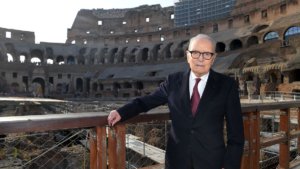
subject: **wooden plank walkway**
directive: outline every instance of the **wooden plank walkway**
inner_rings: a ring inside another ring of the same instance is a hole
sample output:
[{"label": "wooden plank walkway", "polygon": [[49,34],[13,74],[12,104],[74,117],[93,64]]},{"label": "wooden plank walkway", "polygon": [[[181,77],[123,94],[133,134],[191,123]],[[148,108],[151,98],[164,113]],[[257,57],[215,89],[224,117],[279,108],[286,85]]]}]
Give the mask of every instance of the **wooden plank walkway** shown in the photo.
[{"label": "wooden plank walkway", "polygon": [[144,156],[160,164],[164,164],[165,162],[165,150],[163,150],[149,144],[143,142],[139,140],[138,141],[139,137],[130,134],[126,134],[126,148],[128,148],[143,156]]}]

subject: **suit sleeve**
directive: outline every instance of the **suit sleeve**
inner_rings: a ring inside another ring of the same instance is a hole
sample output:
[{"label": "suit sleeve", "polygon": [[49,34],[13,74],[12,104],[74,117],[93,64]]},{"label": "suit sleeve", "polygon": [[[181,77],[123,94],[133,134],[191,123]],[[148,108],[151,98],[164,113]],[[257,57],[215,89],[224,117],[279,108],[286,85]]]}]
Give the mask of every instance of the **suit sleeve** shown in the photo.
[{"label": "suit sleeve", "polygon": [[228,94],[226,110],[226,118],[227,140],[227,144],[226,153],[224,159],[224,168],[227,169],[240,169],[241,162],[241,158],[243,153],[244,143],[244,136],[243,121],[241,109],[240,99],[239,97],[237,84],[232,79],[232,84]]},{"label": "suit sleeve", "polygon": [[119,113],[121,117],[121,121],[124,121],[139,114],[140,113],[149,111],[151,109],[156,107],[167,103],[168,99],[168,91],[169,85],[168,80],[169,82],[169,76],[164,82],[160,84],[159,88],[157,88],[154,92],[149,95],[141,97],[135,99],[129,103],[118,109],[117,110]]}]

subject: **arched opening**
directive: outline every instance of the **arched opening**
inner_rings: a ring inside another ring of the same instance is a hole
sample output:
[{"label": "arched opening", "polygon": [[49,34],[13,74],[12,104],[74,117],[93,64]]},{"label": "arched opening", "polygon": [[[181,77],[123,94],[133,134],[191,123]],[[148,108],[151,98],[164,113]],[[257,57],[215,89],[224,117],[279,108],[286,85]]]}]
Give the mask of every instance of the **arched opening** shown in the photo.
[{"label": "arched opening", "polygon": [[162,44],[157,44],[151,49],[150,58],[151,56],[151,60],[156,61],[157,61],[159,56],[157,55],[159,55],[159,51]]},{"label": "arched opening", "polygon": [[291,37],[295,36],[300,35],[300,27],[298,26],[291,26],[293,27],[289,27],[284,34],[284,38],[285,40]]},{"label": "arched opening", "polygon": [[18,60],[14,57],[16,57],[16,53],[17,53],[15,48],[14,45],[15,44],[9,43],[5,43],[6,50],[7,54],[6,57],[7,55],[7,62],[14,62]]},{"label": "arched opening", "polygon": [[277,84],[278,83],[278,79],[276,74],[273,72],[272,72],[269,77],[269,81],[270,83],[274,83]]},{"label": "arched opening", "polygon": [[216,45],[216,52],[219,53],[224,52],[226,47],[226,45],[222,42],[217,42]]},{"label": "arched opening", "polygon": [[119,91],[119,90],[121,87],[119,83],[118,82],[114,82],[113,85],[113,93],[114,97],[118,97]]},{"label": "arched opening", "polygon": [[118,48],[114,48],[110,50],[112,51],[109,52],[108,58],[108,62],[110,63],[114,63],[115,56],[116,52],[117,54]]},{"label": "arched opening", "polygon": [[239,49],[243,47],[242,42],[238,39],[233,40],[230,44],[230,50],[235,50]]},{"label": "arched opening", "polygon": [[70,55],[70,56],[67,57],[67,64],[75,64],[75,57]]},{"label": "arched opening", "polygon": [[167,46],[163,49],[163,53],[161,57],[164,58],[171,58],[172,56],[171,51],[171,47],[173,44],[174,43],[171,43],[167,44]]},{"label": "arched opening", "polygon": [[143,48],[141,52],[143,53],[141,53],[142,57],[142,59],[141,57],[142,61],[147,61],[148,59],[148,53],[149,49],[147,48]]},{"label": "arched opening", "polygon": [[42,97],[44,96],[45,88],[45,83],[44,79],[40,78],[37,78],[33,79],[31,86],[32,86],[32,88],[33,96],[36,97]]},{"label": "arched opening", "polygon": [[89,56],[90,56],[89,60],[89,64],[95,64],[95,55],[98,49],[96,48],[92,48],[90,51]]},{"label": "arched opening", "polygon": [[135,49],[132,49],[129,55],[128,62],[135,63],[136,61],[136,56],[135,58],[136,54],[137,48],[133,48]]},{"label": "arched opening", "polygon": [[62,94],[63,89],[63,85],[60,83],[59,82],[56,86],[56,93],[61,94]]},{"label": "arched opening", "polygon": [[135,92],[135,96],[141,96],[142,95],[142,91],[144,88],[144,86],[142,82],[140,81],[138,81],[134,83],[134,86],[136,90]]},{"label": "arched opening", "polygon": [[76,81],[76,91],[79,92],[83,92],[83,80],[81,78],[77,78]]},{"label": "arched opening", "polygon": [[278,33],[273,31],[271,32],[267,32],[269,33],[265,34],[264,38],[264,42],[278,39],[279,37]]},{"label": "arched opening", "polygon": [[31,52],[31,58],[39,58],[39,59],[42,64],[44,60],[43,57],[43,52],[41,50],[37,49],[33,50]]},{"label": "arched opening", "polygon": [[290,83],[295,82],[299,82],[300,80],[300,69],[294,69],[296,70],[292,70],[289,74],[289,81]]},{"label": "arched opening", "polygon": [[189,41],[187,40],[183,40],[185,41],[180,42],[174,52],[174,58],[181,58],[185,56],[185,52],[187,49],[188,48],[184,45],[187,45]]},{"label": "arched opening", "polygon": [[255,33],[256,33],[267,28],[268,27],[270,26],[268,25],[260,25],[256,27],[255,27],[252,32]]},{"label": "arched opening", "polygon": [[250,46],[258,44],[258,37],[256,36],[252,36],[248,38],[247,43],[247,47],[251,47]]},{"label": "arched opening", "polygon": [[105,55],[107,54],[108,50],[108,48],[105,48],[101,49],[99,57],[99,63],[104,64],[105,62]]},{"label": "arched opening", "polygon": [[20,54],[19,59],[20,63],[24,63],[28,61],[28,56],[25,54]]},{"label": "arched opening", "polygon": [[125,61],[125,53],[127,49],[127,47],[124,47],[121,51],[119,55],[118,62],[119,63],[124,63]]},{"label": "arched opening", "polygon": [[92,90],[93,92],[97,92],[98,88],[98,86],[97,82],[94,82],[92,85]]},{"label": "arched opening", "polygon": [[65,64],[64,57],[60,55],[60,57],[59,55],[56,59],[56,63],[60,65]]},{"label": "arched opening", "polygon": [[41,60],[37,57],[32,57],[30,61],[32,63],[36,64],[37,65],[41,64]]},{"label": "arched opening", "polygon": [[11,93],[14,94],[18,93],[20,90],[20,85],[17,83],[15,82],[11,84]]},{"label": "arched opening", "polygon": [[132,88],[132,84],[128,82],[124,82],[123,87],[127,89],[130,88]]},{"label": "arched opening", "polygon": [[9,62],[13,62],[14,60],[12,54],[8,53],[7,54],[7,61]]},{"label": "arched opening", "polygon": [[142,82],[141,81],[137,81],[135,84],[135,88],[139,90],[145,89],[144,88],[144,86]]},{"label": "arched opening", "polygon": [[49,58],[47,60],[47,64],[53,64],[54,63],[53,59]]}]

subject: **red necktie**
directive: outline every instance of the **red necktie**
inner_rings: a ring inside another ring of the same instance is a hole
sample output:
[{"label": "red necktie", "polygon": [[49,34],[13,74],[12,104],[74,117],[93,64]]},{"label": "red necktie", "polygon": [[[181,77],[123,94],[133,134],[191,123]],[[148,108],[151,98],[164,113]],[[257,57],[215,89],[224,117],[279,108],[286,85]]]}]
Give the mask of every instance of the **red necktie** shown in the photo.
[{"label": "red necktie", "polygon": [[196,114],[197,109],[200,99],[200,95],[198,89],[198,84],[201,79],[199,78],[194,79],[196,80],[196,82],[193,88],[193,91],[191,99],[191,108],[193,116],[197,115]]}]

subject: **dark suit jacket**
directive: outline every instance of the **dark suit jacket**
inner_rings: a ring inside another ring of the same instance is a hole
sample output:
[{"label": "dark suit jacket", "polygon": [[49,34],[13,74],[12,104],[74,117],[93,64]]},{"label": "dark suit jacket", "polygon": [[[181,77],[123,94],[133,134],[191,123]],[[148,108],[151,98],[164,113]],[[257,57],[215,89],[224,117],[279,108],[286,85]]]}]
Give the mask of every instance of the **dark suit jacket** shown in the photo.
[{"label": "dark suit jacket", "polygon": [[[244,142],[243,123],[237,85],[235,81],[231,78],[211,70],[209,77],[198,107],[196,116],[192,117],[189,92],[189,71],[181,72],[169,75],[165,82],[162,83],[158,89],[149,95],[135,99],[131,102],[122,107],[117,110],[121,116],[121,122],[142,112],[146,112],[153,108],[167,103],[170,110],[171,128],[169,134],[166,153],[166,168],[171,169],[187,169],[188,164],[192,161],[195,169],[220,169],[223,167],[226,169],[239,169],[243,150]],[[224,117],[226,120],[227,142],[224,143],[223,131],[224,125]]]}]

